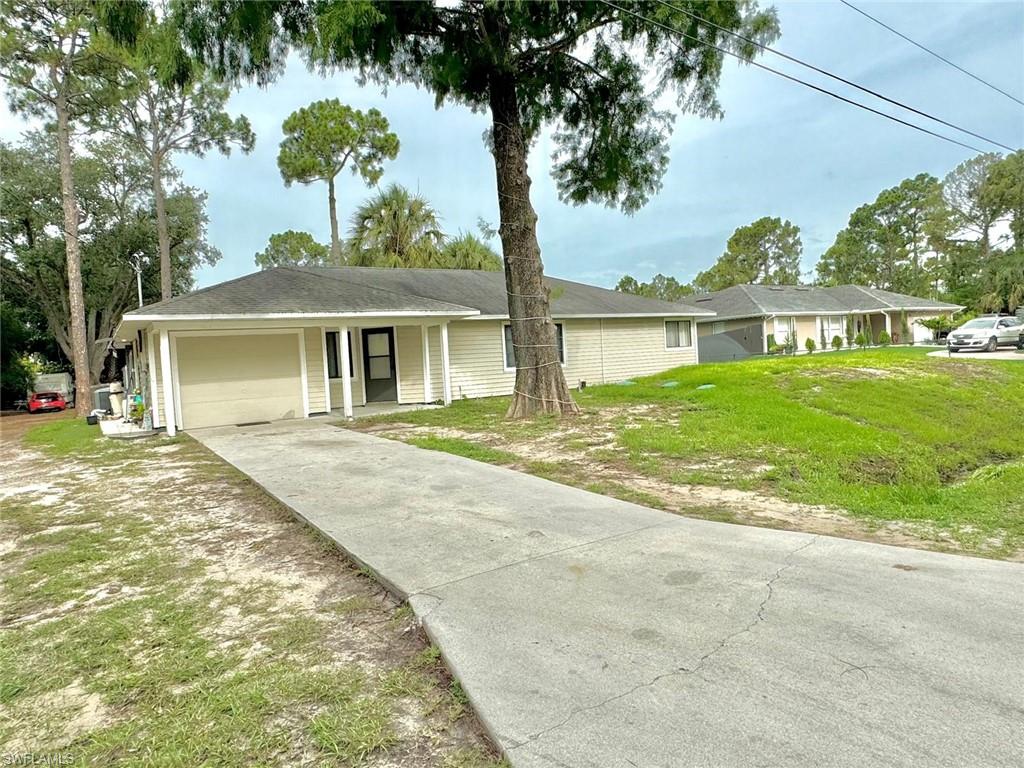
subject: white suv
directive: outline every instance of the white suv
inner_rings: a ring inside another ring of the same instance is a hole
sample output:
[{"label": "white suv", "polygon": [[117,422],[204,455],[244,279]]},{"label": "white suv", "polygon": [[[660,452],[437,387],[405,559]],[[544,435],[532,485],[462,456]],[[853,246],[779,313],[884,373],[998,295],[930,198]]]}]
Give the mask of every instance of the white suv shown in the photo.
[{"label": "white suv", "polygon": [[983,315],[969,321],[950,333],[947,338],[947,345],[950,352],[970,350],[995,352],[999,346],[1020,346],[1021,335],[1024,330],[1024,320],[1018,317],[1003,315]]}]

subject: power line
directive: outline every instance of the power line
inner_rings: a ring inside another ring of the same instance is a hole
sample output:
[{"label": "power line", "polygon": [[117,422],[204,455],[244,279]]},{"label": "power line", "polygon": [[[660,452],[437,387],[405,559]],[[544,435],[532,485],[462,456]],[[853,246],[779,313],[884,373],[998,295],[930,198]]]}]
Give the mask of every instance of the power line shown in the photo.
[{"label": "power line", "polygon": [[940,118],[897,100],[805,61],[708,20],[686,9],[662,0],[655,0],[661,5],[680,13],[750,44],[823,75],[908,111],[994,145],[1010,152],[1015,152],[1016,148],[1004,144]]},{"label": "power line", "polygon": [[901,38],[933,56],[993,90],[1009,98],[1024,107],[1024,101],[982,78],[967,70],[897,30],[846,0],[839,0],[845,5]]},{"label": "power line", "polygon": [[744,62],[810,88],[826,95],[893,121],[918,131],[977,153],[984,153],[984,150],[886,113],[781,71],[755,61],[748,61],[738,54],[667,25],[628,9],[624,8],[606,0],[597,0],[603,4],[672,33],[687,38],[725,54],[739,59]]}]

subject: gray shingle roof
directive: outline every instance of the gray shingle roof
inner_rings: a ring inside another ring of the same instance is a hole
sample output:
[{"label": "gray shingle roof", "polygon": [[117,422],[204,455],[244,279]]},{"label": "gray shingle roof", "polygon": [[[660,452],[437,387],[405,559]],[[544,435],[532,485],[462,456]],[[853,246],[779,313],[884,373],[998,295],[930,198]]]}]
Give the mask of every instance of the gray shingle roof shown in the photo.
[{"label": "gray shingle roof", "polygon": [[777,314],[866,312],[896,309],[963,309],[959,306],[935,300],[853,285],[846,285],[833,287],[740,285],[692,298],[691,302],[701,309],[709,309],[717,313],[716,320]]},{"label": "gray shingle roof", "polygon": [[128,316],[162,316],[292,314],[354,312],[391,312],[474,313],[471,307],[341,279],[329,274],[291,268],[277,268],[258,272],[133,310]]},{"label": "gray shingle roof", "polygon": [[[504,316],[508,314],[504,273],[491,271],[418,269],[281,267],[255,273],[132,311],[128,317],[268,314],[272,313],[409,312],[444,312]],[[544,278],[552,293],[552,314],[556,316],[673,315],[702,314],[708,311],[683,304],[664,302],[556,278]]]}]

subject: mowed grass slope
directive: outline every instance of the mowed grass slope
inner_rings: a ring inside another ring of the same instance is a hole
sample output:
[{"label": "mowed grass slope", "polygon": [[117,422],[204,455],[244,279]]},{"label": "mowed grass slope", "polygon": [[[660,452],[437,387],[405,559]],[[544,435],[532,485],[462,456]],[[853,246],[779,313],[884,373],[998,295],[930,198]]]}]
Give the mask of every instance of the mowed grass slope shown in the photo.
[{"label": "mowed grass slope", "polygon": [[[1005,556],[1024,544],[1024,361],[976,361],[926,357],[924,349],[884,349],[684,367],[631,383],[593,387],[576,396],[585,413],[579,424],[545,418],[518,424],[502,420],[507,398],[458,402],[446,410],[401,414],[401,421],[501,438],[493,443],[514,452],[516,441],[544,439],[611,465],[624,463],[643,476],[680,484],[696,484],[757,491],[790,501],[834,507],[868,521],[924,523],[955,538],[964,549]],[[595,450],[587,433],[611,429],[614,440]],[[448,440],[450,445],[423,445],[471,455],[462,440]]]}]

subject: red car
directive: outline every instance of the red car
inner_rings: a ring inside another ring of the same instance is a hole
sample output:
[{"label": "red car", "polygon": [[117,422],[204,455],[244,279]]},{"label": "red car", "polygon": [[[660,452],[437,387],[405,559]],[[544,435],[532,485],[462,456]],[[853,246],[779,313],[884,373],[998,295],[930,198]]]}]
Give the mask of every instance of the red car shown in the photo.
[{"label": "red car", "polygon": [[48,411],[63,411],[66,407],[66,401],[60,393],[52,392],[42,392],[40,393],[33,393],[28,400],[28,409],[30,413],[38,413]]}]

